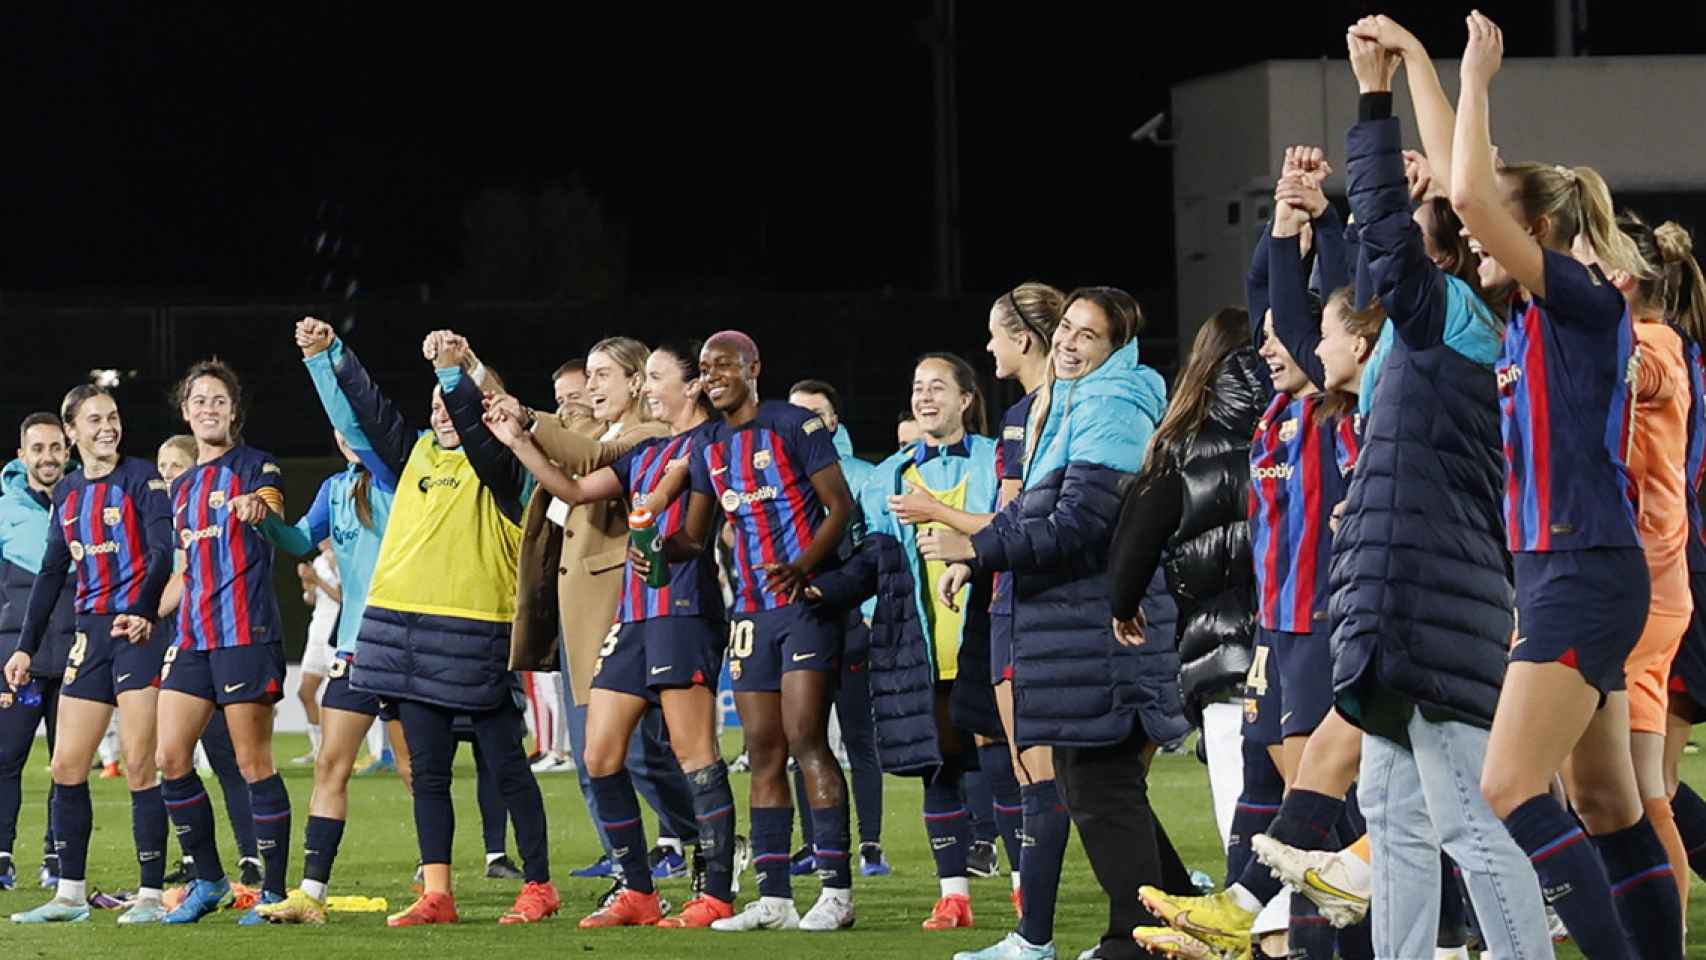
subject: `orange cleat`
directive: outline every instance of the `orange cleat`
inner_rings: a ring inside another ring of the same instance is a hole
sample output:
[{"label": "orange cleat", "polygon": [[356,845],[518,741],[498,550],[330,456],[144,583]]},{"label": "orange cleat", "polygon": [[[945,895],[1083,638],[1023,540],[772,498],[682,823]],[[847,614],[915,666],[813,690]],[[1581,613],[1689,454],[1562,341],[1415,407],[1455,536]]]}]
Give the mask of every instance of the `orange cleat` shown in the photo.
[{"label": "orange cleat", "polygon": [[257,906],[261,898],[261,891],[232,881],[231,885],[231,902],[228,909],[239,911],[246,911]]},{"label": "orange cleat", "polygon": [[951,894],[942,897],[938,900],[929,918],[923,922],[922,929],[929,931],[974,927],[974,921],[970,899],[965,895]]},{"label": "orange cleat", "polygon": [[101,772],[98,777],[101,779],[114,779],[123,776],[119,763],[117,761],[104,764]]},{"label": "orange cleat", "polygon": [[405,911],[390,915],[387,919],[387,927],[404,927],[439,924],[455,923],[459,921],[454,897],[448,893],[429,892],[423,895]]},{"label": "orange cleat", "polygon": [[706,894],[702,894],[688,902],[677,916],[662,919],[657,922],[657,927],[671,929],[708,928],[716,920],[729,918],[734,915],[733,904],[718,899]]},{"label": "orange cleat", "polygon": [[590,929],[629,926],[655,926],[663,917],[656,892],[646,893],[625,889],[605,907],[579,921],[579,928]]},{"label": "orange cleat", "polygon": [[561,902],[556,888],[550,883],[537,883],[529,882],[524,885],[511,909],[501,917],[498,922],[505,925],[516,924],[535,923],[556,914],[560,908]]}]

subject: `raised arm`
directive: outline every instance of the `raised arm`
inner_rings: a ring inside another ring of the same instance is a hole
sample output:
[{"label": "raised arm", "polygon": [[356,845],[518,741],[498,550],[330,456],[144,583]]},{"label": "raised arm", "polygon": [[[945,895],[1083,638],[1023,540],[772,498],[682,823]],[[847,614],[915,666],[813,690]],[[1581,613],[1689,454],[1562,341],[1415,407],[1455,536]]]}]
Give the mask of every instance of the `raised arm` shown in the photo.
[{"label": "raised arm", "polygon": [[[372,475],[375,486],[387,492],[395,491],[399,470],[392,467],[390,459],[378,455],[338,382],[336,368],[343,360],[345,351],[342,342],[335,335],[330,325],[309,316],[297,324],[296,342],[303,353],[304,364],[330,422]],[[406,461],[406,449],[402,457]]]},{"label": "raised arm", "polygon": [[397,478],[401,476],[416,438],[393,403],[381,393],[353,351],[339,341],[335,341],[330,360],[337,388],[346,403],[338,408],[327,404],[327,414],[333,418],[333,424],[360,455],[364,452],[356,446],[339,418],[348,415],[347,424],[362,437],[372,455],[361,457],[374,473],[375,481],[388,480],[390,489],[395,489]]},{"label": "raised arm", "polygon": [[461,440],[462,447],[481,482],[494,497],[500,510],[513,522],[520,523],[525,500],[527,473],[515,455],[490,432],[483,420],[482,395],[473,378],[465,374],[453,349],[442,349],[434,363],[445,406]]},{"label": "raised arm", "polygon": [[[1375,43],[1403,64],[1428,171],[1428,195],[1450,196],[1455,115],[1430,56],[1414,35],[1389,17],[1380,15],[1361,18],[1351,29],[1350,34]],[[1390,71],[1382,88],[1390,96]]]},{"label": "raised arm", "polygon": [[1259,350],[1264,339],[1264,328],[1265,318],[1270,306],[1269,283],[1269,261],[1271,254],[1271,229],[1263,229],[1256,243],[1246,281],[1247,305],[1252,331],[1252,347]]},{"label": "raised arm", "polygon": [[1274,333],[1318,390],[1325,384],[1324,368],[1315,350],[1321,339],[1319,316],[1310,306],[1307,275],[1300,245],[1301,228],[1308,220],[1308,212],[1282,199],[1276,205],[1269,265],[1269,289]]}]

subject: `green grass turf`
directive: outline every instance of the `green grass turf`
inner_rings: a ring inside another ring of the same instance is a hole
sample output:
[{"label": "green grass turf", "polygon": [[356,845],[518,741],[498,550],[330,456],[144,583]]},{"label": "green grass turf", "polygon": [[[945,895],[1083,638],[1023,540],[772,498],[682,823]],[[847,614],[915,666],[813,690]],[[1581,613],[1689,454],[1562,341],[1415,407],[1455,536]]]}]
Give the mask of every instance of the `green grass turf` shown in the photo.
[{"label": "green grass turf", "polygon": [[[974,880],[973,898],[979,924],[973,930],[926,934],[918,928],[938,893],[919,815],[921,792],[918,780],[887,778],[883,838],[895,875],[854,881],[859,924],[845,934],[719,934],[706,931],[625,930],[582,932],[575,925],[607,883],[569,878],[567,872],[594,859],[598,852],[572,773],[540,776],[550,818],[553,866],[565,904],[562,916],[535,927],[499,927],[495,921],[512,901],[518,885],[483,879],[471,754],[463,750],[456,772],[456,889],[462,921],[457,927],[387,930],[382,914],[335,914],[324,928],[238,928],[234,912],[217,913],[191,928],[118,928],[115,913],[97,911],[88,924],[50,927],[0,926],[0,957],[19,958],[245,957],[545,957],[700,958],[710,949],[720,954],[809,958],[949,958],[954,951],[984,947],[1012,928],[1007,879]],[[350,824],[333,878],[332,894],[388,897],[393,911],[407,906],[416,854],[410,803],[395,776],[353,780]],[[1203,767],[1187,754],[1157,757],[1150,790],[1157,808],[1185,861],[1219,879],[1223,868]],[[94,780],[95,826],[89,868],[91,888],[131,887],[136,881],[127,797],[123,780]],[[1070,847],[1057,910],[1057,948],[1065,960],[1094,944],[1105,920],[1105,902],[1076,841]],[[0,916],[32,907],[46,898],[34,883],[47,777],[45,747],[39,743],[27,770],[18,845],[19,890],[0,893]],[[310,768],[284,764],[295,812],[290,882],[300,879],[300,842],[312,780]],[[811,878],[795,878],[795,896],[803,912],[815,899],[818,884]],[[305,737],[281,735],[275,749],[282,760],[305,751]],[[229,866],[236,860],[222,806],[217,806],[222,855]],[[1706,757],[1685,757],[1684,776],[1695,783],[1706,777]],[[1706,931],[1706,902],[1698,893],[1692,900],[1691,927]],[[664,883],[664,894],[679,905],[689,894],[686,880]],[[734,776],[744,834],[746,777]],[[1688,956],[1706,958],[1706,943],[1692,948]],[[1559,957],[1580,956],[1566,945]]]}]

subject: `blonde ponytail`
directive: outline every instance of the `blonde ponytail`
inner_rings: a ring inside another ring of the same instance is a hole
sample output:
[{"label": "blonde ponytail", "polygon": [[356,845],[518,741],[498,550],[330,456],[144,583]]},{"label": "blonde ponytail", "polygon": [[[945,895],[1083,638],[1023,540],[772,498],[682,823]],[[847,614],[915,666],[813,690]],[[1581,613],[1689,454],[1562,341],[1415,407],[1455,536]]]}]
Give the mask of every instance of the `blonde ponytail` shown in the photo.
[{"label": "blonde ponytail", "polygon": [[1567,171],[1567,177],[1573,188],[1579,234],[1585,236],[1605,272],[1621,271],[1637,279],[1649,279],[1659,272],[1641,254],[1634,243],[1616,224],[1616,215],[1610,190],[1602,177],[1592,167],[1580,166]]},{"label": "blonde ponytail", "polygon": [[1693,239],[1688,230],[1675,222],[1670,220],[1653,231],[1663,264],[1667,315],[1696,343],[1706,343],[1706,279],[1693,252]]}]

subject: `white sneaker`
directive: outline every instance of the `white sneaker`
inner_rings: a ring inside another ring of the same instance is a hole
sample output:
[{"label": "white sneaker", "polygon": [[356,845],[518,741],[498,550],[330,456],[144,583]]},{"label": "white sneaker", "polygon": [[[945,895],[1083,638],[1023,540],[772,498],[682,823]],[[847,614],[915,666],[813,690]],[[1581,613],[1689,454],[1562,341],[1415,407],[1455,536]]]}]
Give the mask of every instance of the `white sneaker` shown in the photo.
[{"label": "white sneaker", "polygon": [[810,932],[825,932],[851,928],[856,920],[850,890],[840,891],[825,889],[816,903],[799,922],[799,929]]},{"label": "white sneaker", "polygon": [[724,932],[744,932],[760,930],[791,930],[800,928],[802,923],[793,901],[787,898],[762,897],[747,905],[743,911],[731,917],[717,920],[712,923],[712,929]]},{"label": "white sneaker", "polygon": [[546,753],[531,765],[531,769],[535,774],[553,772],[557,770],[561,763],[560,757],[552,753]]},{"label": "white sneaker", "polygon": [[1260,833],[1251,840],[1252,850],[1261,863],[1270,868],[1274,876],[1315,904],[1323,917],[1336,927],[1342,929],[1360,922],[1368,912],[1370,891],[1365,882],[1353,877],[1337,851],[1304,851],[1291,847]]},{"label": "white sneaker", "polygon": [[741,889],[740,878],[750,864],[752,854],[750,842],[747,837],[737,834],[734,839],[734,849],[731,879],[731,894],[738,894]]}]

